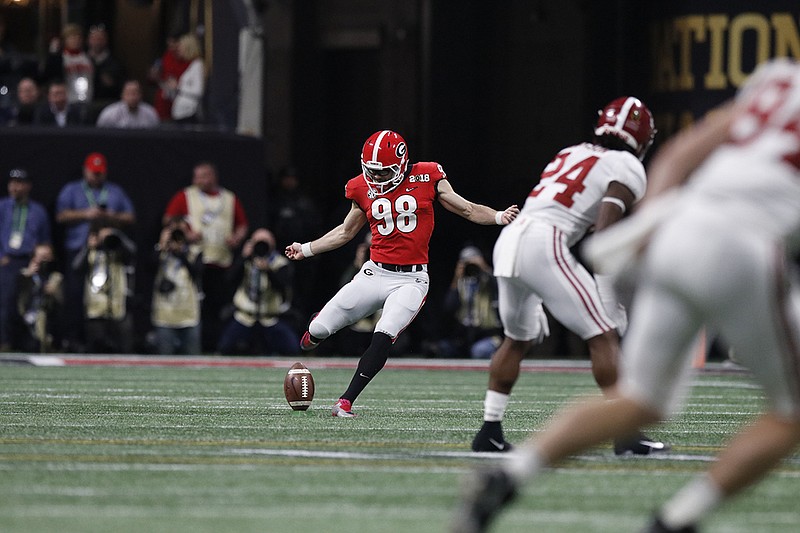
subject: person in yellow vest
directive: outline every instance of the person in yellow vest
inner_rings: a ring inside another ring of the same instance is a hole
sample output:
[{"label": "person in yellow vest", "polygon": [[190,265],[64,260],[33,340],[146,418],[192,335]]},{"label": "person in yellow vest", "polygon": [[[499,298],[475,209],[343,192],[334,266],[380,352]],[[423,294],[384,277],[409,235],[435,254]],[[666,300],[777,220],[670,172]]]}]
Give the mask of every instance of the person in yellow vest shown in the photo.
[{"label": "person in yellow vest", "polygon": [[252,350],[252,334],[258,329],[263,335],[264,351],[273,354],[288,354],[297,353],[299,346],[299,336],[282,317],[291,307],[291,290],[293,267],[289,260],[276,250],[275,238],[269,230],[261,228],[256,230],[243,247],[241,266],[241,281],[233,298],[234,310],[233,316],[222,333],[218,347],[219,352],[227,355]]},{"label": "person in yellow vest", "polygon": [[448,317],[452,317],[454,326],[449,336],[438,343],[435,355],[439,357],[469,357],[473,359],[489,359],[501,344],[503,331],[498,312],[498,298],[497,285],[491,269],[480,249],[472,245],[467,245],[460,252],[450,287],[444,299],[443,310]]},{"label": "person in yellow vest", "polygon": [[216,348],[220,330],[220,312],[223,306],[230,301],[235,287],[228,282],[226,273],[233,263],[235,253],[248,235],[248,220],[239,198],[232,192],[220,186],[217,167],[212,162],[204,161],[196,164],[193,170],[192,184],[175,194],[168,204],[163,217],[164,226],[177,219],[188,222],[187,239],[190,244],[197,245],[202,249],[204,269],[202,283],[201,330],[202,350],[210,352]]},{"label": "person in yellow vest", "polygon": [[128,310],[128,300],[133,290],[135,243],[120,230],[94,222],[90,227],[86,245],[73,262],[72,268],[85,269],[84,294],[86,341],[86,351],[90,353],[131,353],[133,349],[133,326],[132,317]]},{"label": "person in yellow vest", "polygon": [[45,353],[51,351],[55,335],[56,323],[55,319],[63,303],[62,274],[55,269],[53,246],[49,242],[36,245],[30,263],[19,272],[16,288],[16,309],[21,327],[13,345],[23,351]]},{"label": "person in yellow vest", "polygon": [[201,353],[200,336],[200,311],[201,295],[200,286],[202,274],[202,251],[197,246],[189,246],[186,235],[189,226],[184,222],[173,222],[162,230],[156,249],[158,266],[154,282],[152,299],[151,320],[155,330],[157,352],[163,355],[180,354],[185,355]]}]

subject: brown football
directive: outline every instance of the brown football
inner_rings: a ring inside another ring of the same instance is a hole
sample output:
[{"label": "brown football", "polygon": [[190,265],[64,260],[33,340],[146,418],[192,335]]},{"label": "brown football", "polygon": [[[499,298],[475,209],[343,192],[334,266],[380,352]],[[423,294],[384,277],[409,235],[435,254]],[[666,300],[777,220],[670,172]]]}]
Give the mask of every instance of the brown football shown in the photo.
[{"label": "brown football", "polygon": [[293,410],[300,411],[304,411],[308,409],[314,397],[315,387],[313,376],[306,366],[299,362],[297,362],[290,368],[285,377],[284,384],[284,390],[287,401]]}]

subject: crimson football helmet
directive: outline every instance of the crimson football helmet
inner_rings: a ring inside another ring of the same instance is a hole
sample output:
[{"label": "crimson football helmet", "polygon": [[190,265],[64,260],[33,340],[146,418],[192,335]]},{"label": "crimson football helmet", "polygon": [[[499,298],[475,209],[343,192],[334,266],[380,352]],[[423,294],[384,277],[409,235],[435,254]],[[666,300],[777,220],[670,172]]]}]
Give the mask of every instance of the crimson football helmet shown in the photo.
[{"label": "crimson football helmet", "polygon": [[364,144],[361,156],[361,164],[364,178],[370,190],[379,195],[386,194],[398,186],[402,181],[408,166],[407,146],[403,138],[395,132],[388,130],[382,130],[371,135]]},{"label": "crimson football helmet", "polygon": [[598,112],[599,116],[594,133],[598,137],[604,135],[612,135],[621,139],[632,148],[639,159],[643,159],[647,151],[652,144],[656,133],[652,113],[640,100],[634,97],[629,96],[615,99]]}]

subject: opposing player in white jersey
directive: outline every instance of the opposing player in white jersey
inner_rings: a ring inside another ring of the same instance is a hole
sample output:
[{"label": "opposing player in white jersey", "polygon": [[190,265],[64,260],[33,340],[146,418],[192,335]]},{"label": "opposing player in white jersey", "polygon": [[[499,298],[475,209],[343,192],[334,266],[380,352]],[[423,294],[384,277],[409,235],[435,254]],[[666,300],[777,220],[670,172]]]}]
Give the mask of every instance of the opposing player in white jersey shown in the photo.
[{"label": "opposing player in white jersey", "polygon": [[637,214],[596,238],[590,250],[598,267],[617,263],[611,252],[634,257],[642,248],[640,284],[635,296],[629,330],[623,342],[622,372],[616,401],[589,400],[560,412],[544,431],[519,450],[505,466],[476,475],[454,528],[461,533],[483,531],[501,506],[512,499],[519,485],[544,467],[610,438],[630,433],[641,426],[661,420],[680,405],[689,381],[691,361],[690,346],[703,323],[720,332],[764,391],[768,409],[734,437],[706,472],[687,484],[659,509],[645,531],[651,533],[696,532],[698,523],[718,505],[760,479],[800,444],[800,293],[794,257],[800,247],[800,64],[784,59],[763,64],[744,85],[733,102],[717,109],[699,124],[674,138],[658,153],[649,170],[650,188]]},{"label": "opposing player in white jersey", "polygon": [[[500,316],[504,327],[505,339],[492,359],[484,407],[484,423],[471,444],[474,451],[495,452],[510,451],[511,445],[505,441],[501,425],[512,389],[519,376],[521,362],[532,343],[541,341],[550,332],[542,303],[558,321],[587,342],[595,381],[605,393],[616,383],[619,334],[626,326],[626,315],[606,278],[595,278],[573,255],[570,249],[592,228],[601,231],[622,218],[645,193],[646,179],[642,160],[656,133],[652,115],[646,106],[635,97],[617,98],[601,110],[592,141],[564,148],[544,169],[539,182],[529,195],[519,217],[501,232],[494,249],[494,272],[498,279]],[[615,452],[642,454],[665,449],[664,444],[639,435],[615,442]]]},{"label": "opposing player in white jersey", "polygon": [[312,350],[323,340],[345,327],[382,309],[381,319],[376,324],[371,344],[361,358],[349,385],[332,409],[333,416],[347,418],[356,416],[352,411],[352,403],[386,363],[389,348],[397,337],[413,320],[424,303],[428,292],[428,261],[429,243],[434,227],[434,205],[437,201],[446,209],[476,224],[489,225],[507,225],[520,213],[516,204],[500,211],[467,200],[455,192],[441,165],[435,162],[410,163],[406,143],[400,135],[390,130],[382,130],[371,135],[363,145],[361,156],[362,173],[348,181],[345,187],[345,195],[351,202],[351,208],[342,223],[314,241],[303,243],[296,242],[286,248],[285,253],[291,260],[300,260],[341,247],[356,236],[365,223],[369,224],[372,238],[369,259],[351,282],[341,288],[313,319],[301,340],[302,350]]}]

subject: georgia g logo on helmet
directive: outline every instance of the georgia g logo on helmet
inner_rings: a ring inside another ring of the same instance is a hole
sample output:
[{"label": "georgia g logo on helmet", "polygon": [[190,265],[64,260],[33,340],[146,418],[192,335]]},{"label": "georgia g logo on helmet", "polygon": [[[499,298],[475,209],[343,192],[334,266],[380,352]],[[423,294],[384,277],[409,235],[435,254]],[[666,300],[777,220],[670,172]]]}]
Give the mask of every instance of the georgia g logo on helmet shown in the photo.
[{"label": "georgia g logo on helmet", "polygon": [[394,189],[403,181],[408,165],[407,145],[400,135],[390,130],[381,130],[371,135],[364,144],[361,156],[361,163],[364,179],[372,193],[376,195],[383,195]]}]

